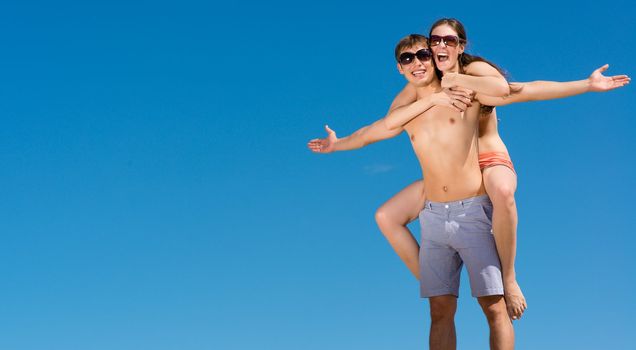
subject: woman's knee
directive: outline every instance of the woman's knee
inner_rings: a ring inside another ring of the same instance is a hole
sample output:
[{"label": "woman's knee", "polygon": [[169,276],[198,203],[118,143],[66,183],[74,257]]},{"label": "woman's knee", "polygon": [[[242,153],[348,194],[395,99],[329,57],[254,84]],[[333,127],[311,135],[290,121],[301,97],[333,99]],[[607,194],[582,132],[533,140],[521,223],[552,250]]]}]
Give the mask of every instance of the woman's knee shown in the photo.
[{"label": "woman's knee", "polygon": [[498,183],[491,187],[491,193],[488,193],[490,197],[493,202],[500,203],[504,204],[508,206],[514,206],[515,202],[515,192],[516,188],[513,184],[509,184],[504,182],[505,183]]},{"label": "woman's knee", "polygon": [[377,224],[381,229],[385,228],[389,228],[397,226],[404,226],[409,222],[404,222],[409,220],[403,219],[393,211],[389,209],[386,205],[383,205],[375,211],[375,219]]}]

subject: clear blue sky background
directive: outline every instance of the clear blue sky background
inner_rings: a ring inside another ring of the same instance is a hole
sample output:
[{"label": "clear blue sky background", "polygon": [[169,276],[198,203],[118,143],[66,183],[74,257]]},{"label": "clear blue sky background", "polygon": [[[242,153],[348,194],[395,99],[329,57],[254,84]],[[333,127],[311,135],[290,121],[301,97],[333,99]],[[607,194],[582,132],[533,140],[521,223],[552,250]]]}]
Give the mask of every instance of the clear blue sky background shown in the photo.
[{"label": "clear blue sky background", "polygon": [[[635,74],[636,39],[635,6],[626,1],[455,2],[451,3],[340,1],[247,1],[242,2],[82,1],[4,3],[0,9],[0,119],[0,349],[278,349],[424,349],[427,343],[427,302],[418,298],[418,285],[378,231],[373,220],[374,210],[399,189],[422,176],[405,136],[355,152],[321,156],[307,151],[306,140],[324,135],[325,122],[343,136],[381,117],[405,81],[396,71],[392,50],[398,39],[411,32],[427,33],[433,20],[450,15],[466,23],[472,51],[502,65],[515,81],[583,79],[604,62],[612,64],[608,74]],[[618,91],[500,108],[500,130],[519,172],[518,202],[520,214],[517,272],[530,306],[516,328],[518,349],[633,349],[635,301],[634,219],[636,130],[634,85]],[[457,322],[460,349],[486,349],[487,324],[463,279]]]}]

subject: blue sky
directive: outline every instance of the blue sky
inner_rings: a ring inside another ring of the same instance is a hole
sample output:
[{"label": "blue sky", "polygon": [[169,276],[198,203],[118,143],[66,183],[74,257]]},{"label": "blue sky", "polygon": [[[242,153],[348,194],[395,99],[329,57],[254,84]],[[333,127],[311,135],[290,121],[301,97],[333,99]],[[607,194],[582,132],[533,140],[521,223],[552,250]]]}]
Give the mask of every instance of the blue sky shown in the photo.
[{"label": "blue sky", "polygon": [[[605,62],[611,65],[608,74],[634,74],[632,59],[636,53],[635,6],[627,2],[534,2],[524,9],[514,2],[457,2],[455,10],[444,4],[344,2],[253,2],[213,4],[206,2],[24,2],[3,4],[0,14],[1,60],[0,200],[0,349],[369,349],[427,348],[427,301],[418,298],[418,286],[381,235],[373,220],[375,208],[422,174],[404,135],[355,152],[318,156],[305,149],[306,140],[322,135],[325,122],[343,136],[383,116],[404,81],[394,68],[393,47],[401,37],[412,32],[427,33],[431,22],[441,17],[458,17],[467,27],[471,50],[501,65],[514,81],[583,79]],[[516,325],[517,349],[628,349],[635,343],[631,315],[636,312],[632,202],[635,197],[633,85],[617,91],[499,108],[500,129],[519,174],[518,204],[520,215],[517,274],[530,305],[525,316]],[[487,324],[463,279],[457,321],[459,349],[485,349],[487,342]]]}]

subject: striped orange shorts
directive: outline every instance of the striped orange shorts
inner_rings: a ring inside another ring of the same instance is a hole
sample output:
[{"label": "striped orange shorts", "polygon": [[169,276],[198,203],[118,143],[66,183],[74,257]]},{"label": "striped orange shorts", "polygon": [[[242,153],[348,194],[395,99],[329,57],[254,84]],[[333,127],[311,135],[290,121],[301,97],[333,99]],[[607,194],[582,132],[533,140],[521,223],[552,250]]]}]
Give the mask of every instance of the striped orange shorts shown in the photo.
[{"label": "striped orange shorts", "polygon": [[516,173],[513,164],[509,155],[505,152],[487,152],[485,153],[480,153],[478,159],[479,157],[479,164],[482,171],[487,168],[494,166],[501,165],[505,166],[509,168]]}]

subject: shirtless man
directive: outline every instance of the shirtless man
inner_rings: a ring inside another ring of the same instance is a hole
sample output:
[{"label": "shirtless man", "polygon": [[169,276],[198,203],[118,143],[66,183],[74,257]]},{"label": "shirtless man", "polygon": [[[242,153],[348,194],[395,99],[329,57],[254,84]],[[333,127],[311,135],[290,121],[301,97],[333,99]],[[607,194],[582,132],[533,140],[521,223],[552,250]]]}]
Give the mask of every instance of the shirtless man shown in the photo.
[{"label": "shirtless man", "polygon": [[[419,102],[428,101],[429,106],[446,106],[452,108],[434,107],[406,124],[404,128],[411,137],[412,144],[426,177],[424,185],[429,202],[421,215],[423,228],[422,238],[421,273],[417,265],[417,243],[405,227],[406,233],[387,237],[400,256],[415,275],[420,277],[422,295],[431,298],[431,348],[453,348],[455,343],[453,318],[456,305],[458,274],[460,267],[458,257],[465,258],[470,274],[473,293],[477,297],[488,319],[491,330],[491,346],[498,348],[510,348],[515,340],[510,322],[506,316],[505,304],[502,298],[501,273],[498,267],[498,259],[490,230],[490,215],[492,210],[486,197],[477,160],[477,149],[479,104],[475,103],[463,115],[458,112],[472,105],[467,95],[460,92],[440,93],[440,83],[435,75],[424,37],[413,35],[401,41],[396,50],[396,57],[399,61],[398,68],[412,86],[416,87]],[[371,125],[361,129],[349,137],[337,139],[334,132],[327,128],[329,135],[326,139],[310,141],[309,147],[316,152],[328,153],[332,151],[354,149],[379,140],[395,136],[403,131],[401,126],[389,131],[383,119]],[[516,98],[498,99],[500,104],[525,100],[550,98],[539,93],[537,88],[530,83],[522,89],[526,96]],[[557,96],[551,98],[568,95],[549,85]],[[447,263],[431,262],[431,259],[445,259]],[[401,60],[402,53],[408,53],[406,60]],[[480,67],[486,69],[486,74],[492,74],[488,67]],[[454,242],[447,241],[452,235]]]}]

